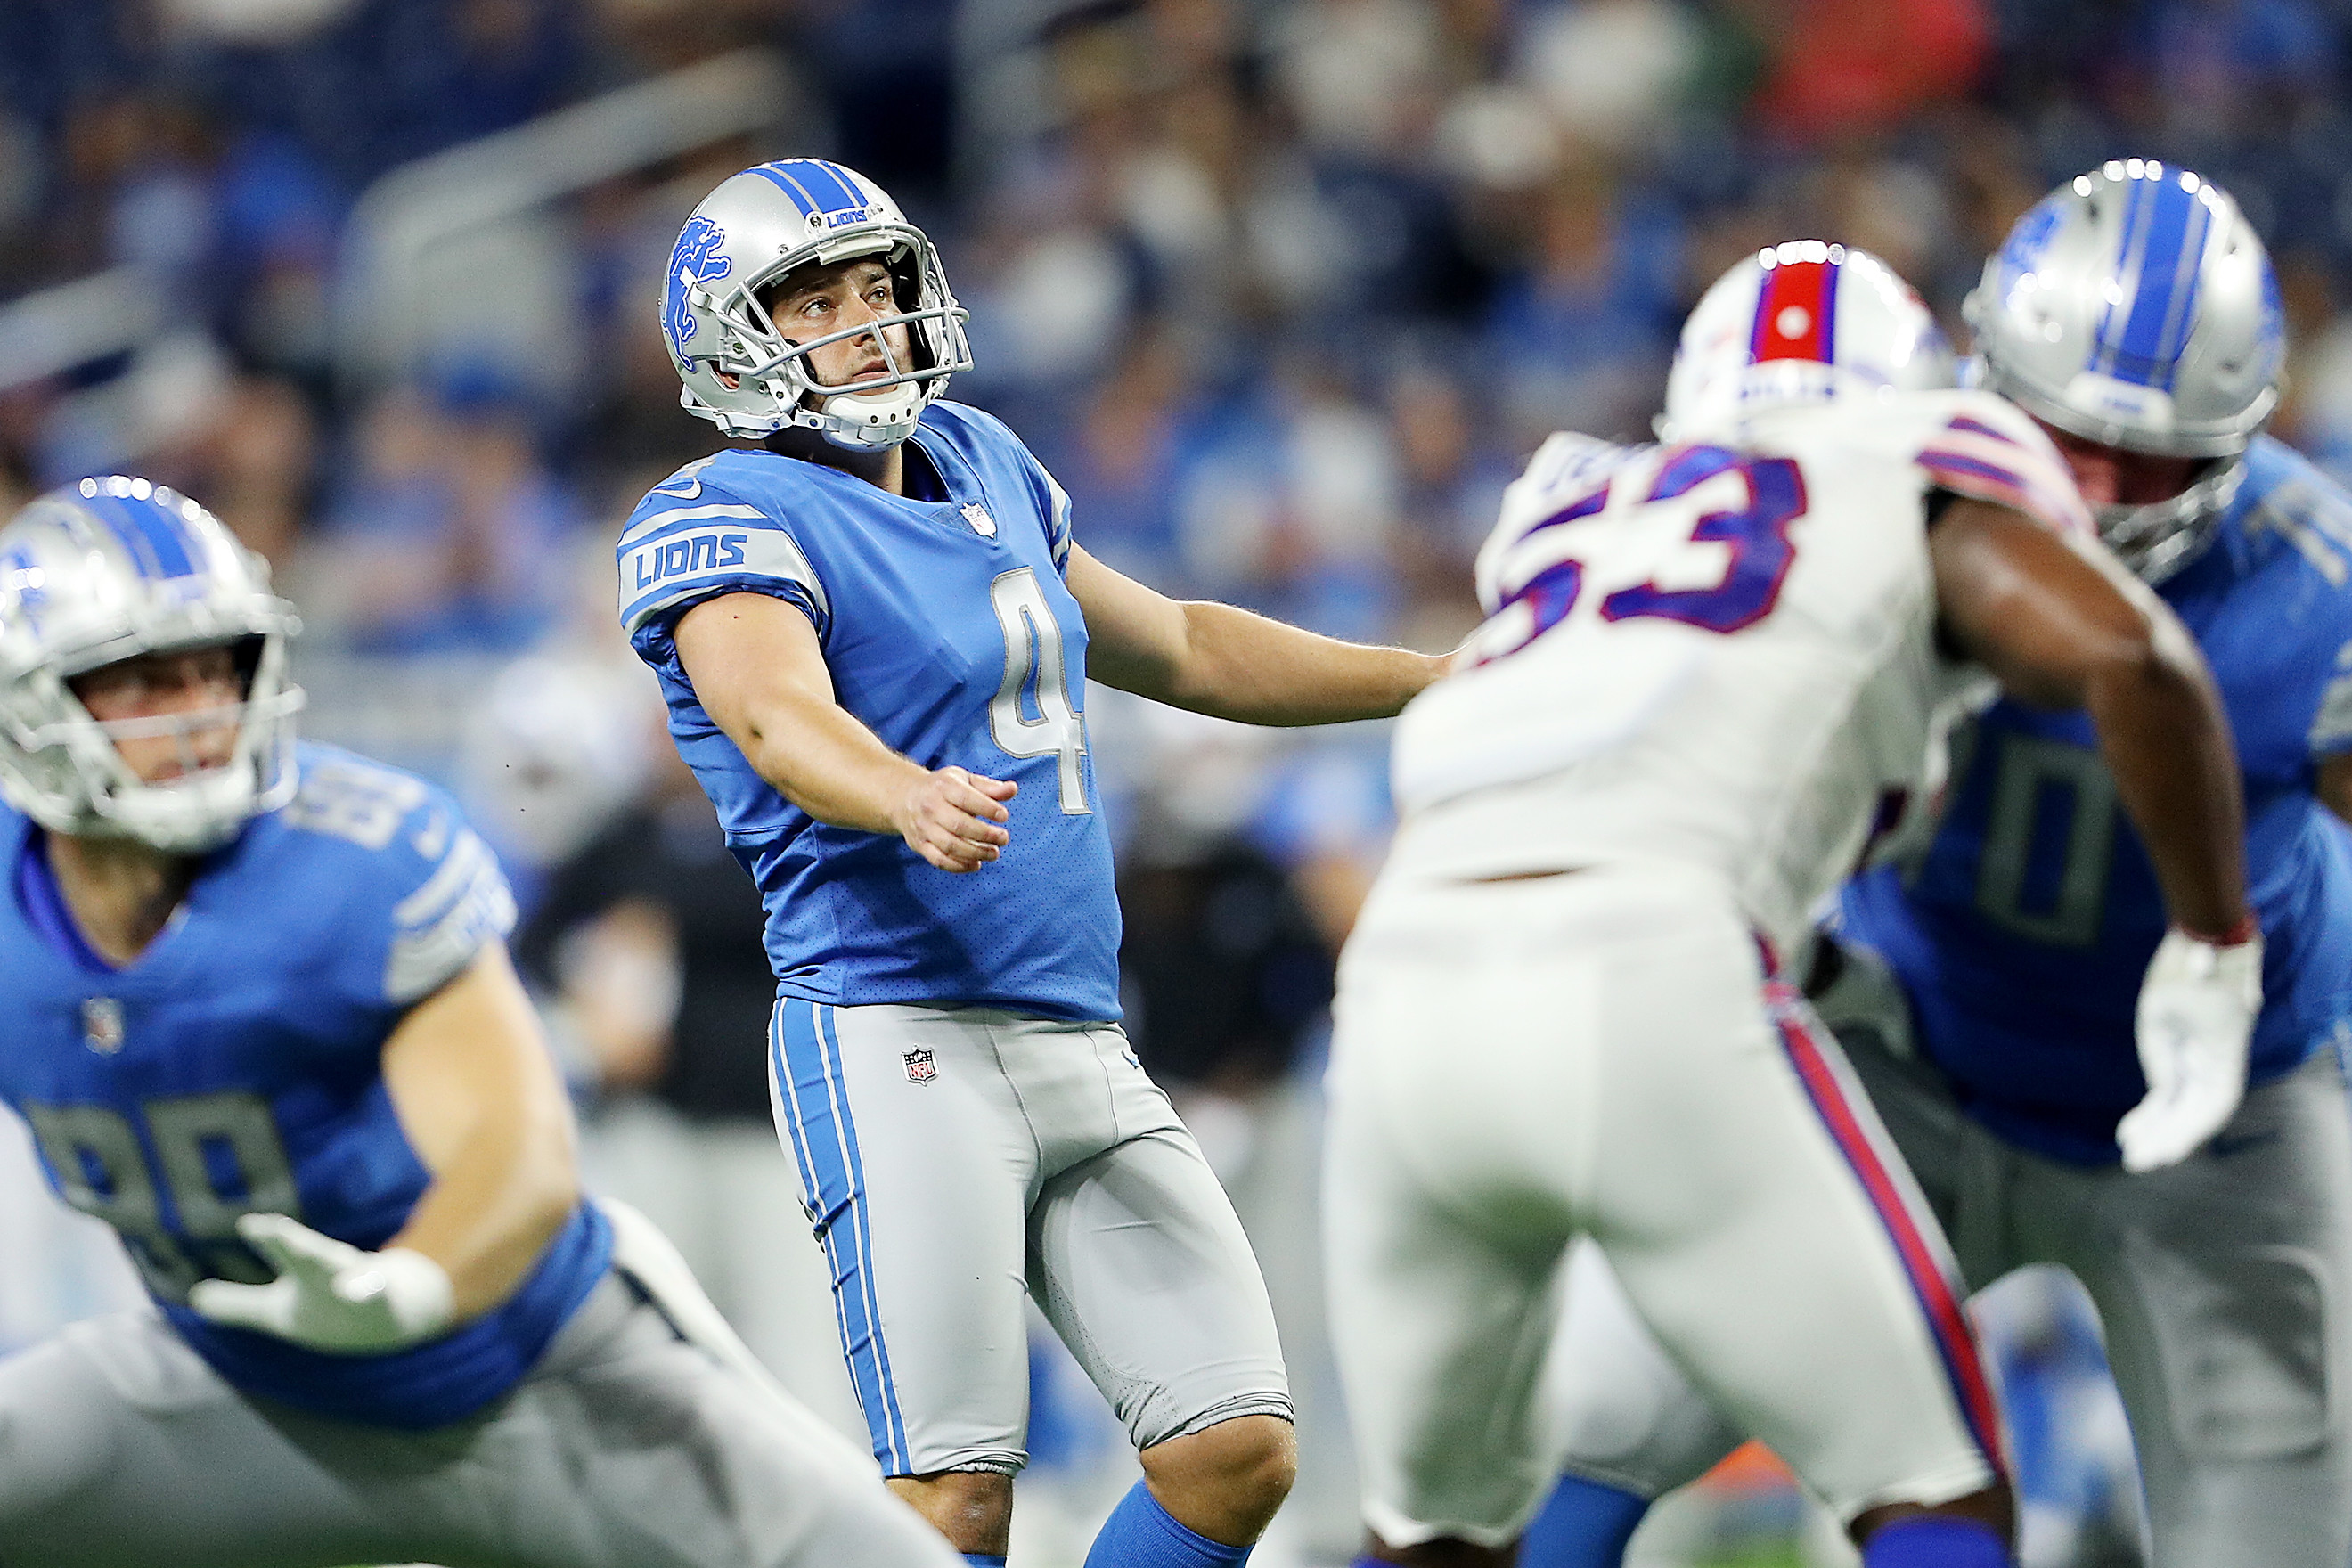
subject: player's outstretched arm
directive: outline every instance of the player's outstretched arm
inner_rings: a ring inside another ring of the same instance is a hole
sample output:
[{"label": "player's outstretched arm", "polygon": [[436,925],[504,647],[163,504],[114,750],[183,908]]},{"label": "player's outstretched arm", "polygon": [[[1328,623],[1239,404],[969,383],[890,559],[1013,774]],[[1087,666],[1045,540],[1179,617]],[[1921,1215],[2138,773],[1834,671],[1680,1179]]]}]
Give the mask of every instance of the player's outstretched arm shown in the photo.
[{"label": "player's outstretched arm", "polygon": [[2101,553],[2076,548],[2014,510],[1990,502],[1963,498],[1949,504],[1930,537],[1944,628],[1966,652],[1987,666],[2013,697],[2036,707],[2087,709],[2127,809],[2151,852],[2172,920],[2191,931],[2219,935],[2233,931],[2245,915],[2242,791],[2228,721],[2200,653],[2167,605]]},{"label": "player's outstretched arm", "polygon": [[270,1263],[275,1278],[258,1286],[208,1279],[190,1289],[189,1307],[212,1320],[336,1353],[386,1353],[431,1338],[508,1299],[572,1214],[579,1197],[568,1100],[502,943],[493,942],[458,975],[411,1008],[383,1047],[383,1077],[403,1131],[432,1178],[403,1229],[374,1252],[322,1234],[285,1214],[252,1213],[239,1217],[238,1234]]},{"label": "player's outstretched arm", "polygon": [[1945,630],[2025,703],[2088,710],[2118,793],[2148,849],[2173,925],[2142,982],[2137,1038],[2149,1092],[2116,1130],[2126,1168],[2146,1171],[2186,1158],[2229,1119],[2242,1094],[2247,1042],[2260,1005],[2262,942],[2245,898],[2242,800],[2234,748],[2225,712],[2201,655],[2170,610],[2100,550],[2076,548],[2021,514],[1980,500],[1958,500],[1947,508],[1929,536]]},{"label": "player's outstretched arm", "polygon": [[572,1212],[580,1195],[570,1102],[533,1010],[501,942],[493,941],[462,973],[412,1007],[383,1047],[382,1061],[386,1088],[404,1132],[433,1178],[404,1227],[387,1246],[413,1249],[440,1264],[450,1277],[456,1317],[463,1319],[498,1305],[519,1286]]},{"label": "player's outstretched arm", "polygon": [[899,836],[931,865],[949,871],[968,873],[994,859],[1009,839],[1006,806],[1018,786],[953,766],[931,771],[892,750],[837,702],[814,626],[797,607],[765,594],[724,595],[696,605],[679,620],[674,637],[680,660],[705,710],[762,777],[808,815],[836,826]]},{"label": "player's outstretched arm", "polygon": [[1082,608],[1088,630],[1088,674],[1108,685],[1193,711],[1258,724],[1296,726],[1391,716],[1444,672],[1444,659],[1402,648],[1362,646],[1330,638],[1216,602],[1175,602],[1072,548],[1066,583]]}]

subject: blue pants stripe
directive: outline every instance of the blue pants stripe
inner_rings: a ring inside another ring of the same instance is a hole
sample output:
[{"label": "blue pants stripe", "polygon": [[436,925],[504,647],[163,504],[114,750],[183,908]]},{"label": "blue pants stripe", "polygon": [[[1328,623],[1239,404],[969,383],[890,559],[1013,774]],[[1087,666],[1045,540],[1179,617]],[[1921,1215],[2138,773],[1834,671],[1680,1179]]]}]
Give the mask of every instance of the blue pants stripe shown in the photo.
[{"label": "blue pants stripe", "polygon": [[900,1469],[910,1467],[911,1457],[898,1398],[887,1338],[883,1331],[872,1253],[870,1223],[871,1208],[853,1120],[847,1104],[845,1079],[832,1006],[818,1006],[814,1011],[828,1065],[827,1081],[832,1094],[832,1108],[845,1144],[853,1192],[852,1209],[861,1265],[861,1277],[873,1326],[872,1343],[878,1362],[880,1384],[887,1405]]},{"label": "blue pants stripe", "polygon": [[887,1474],[908,1474],[912,1462],[893,1382],[874,1279],[867,1194],[829,1007],[786,997],[776,1010],[777,1080],[803,1176],[818,1214],[817,1226],[831,1268],[845,1352],[877,1461]]},{"label": "blue pants stripe", "polygon": [[[786,1009],[801,1004],[787,999],[781,1000],[772,1015],[770,1051],[772,1077],[777,1115],[790,1142],[803,1188],[813,1206],[823,1202],[806,1137],[791,1089],[792,1078],[783,1047]],[[855,1337],[849,1320],[846,1295],[837,1288],[832,1291],[835,1306],[837,1331],[845,1354]],[[817,1221],[814,1233],[827,1255],[831,1280],[839,1280],[829,1222]],[[863,1411],[863,1390],[858,1392]]]}]

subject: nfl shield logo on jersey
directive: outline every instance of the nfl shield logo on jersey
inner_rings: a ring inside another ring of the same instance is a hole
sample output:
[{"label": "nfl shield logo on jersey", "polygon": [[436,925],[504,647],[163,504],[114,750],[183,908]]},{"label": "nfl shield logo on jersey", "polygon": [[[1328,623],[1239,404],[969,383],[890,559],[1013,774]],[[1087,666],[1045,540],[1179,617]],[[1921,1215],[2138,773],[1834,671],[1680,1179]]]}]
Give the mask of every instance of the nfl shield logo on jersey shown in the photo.
[{"label": "nfl shield logo on jersey", "polygon": [[101,1055],[111,1056],[120,1050],[124,1041],[124,1020],[120,1000],[110,997],[93,997],[85,1000],[81,1008],[85,1044],[91,1050]]},{"label": "nfl shield logo on jersey", "polygon": [[908,1080],[913,1084],[928,1084],[936,1079],[936,1068],[933,1050],[926,1047],[906,1051],[903,1056]]},{"label": "nfl shield logo on jersey", "polygon": [[993,538],[997,532],[997,524],[989,512],[979,503],[964,504],[961,509],[962,514],[978,534],[984,538]]}]

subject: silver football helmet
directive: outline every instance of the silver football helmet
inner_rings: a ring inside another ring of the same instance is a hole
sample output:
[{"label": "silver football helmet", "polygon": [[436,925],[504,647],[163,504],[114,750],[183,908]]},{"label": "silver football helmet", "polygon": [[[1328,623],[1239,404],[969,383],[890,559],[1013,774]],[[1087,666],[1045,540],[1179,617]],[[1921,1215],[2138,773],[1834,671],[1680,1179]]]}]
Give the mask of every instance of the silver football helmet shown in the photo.
[{"label": "silver football helmet", "polygon": [[[297,785],[290,719],[303,698],[287,680],[287,640],[299,626],[291,606],[269,592],[268,566],[197,503],[142,479],[113,476],[82,480],[39,497],[0,529],[0,795],[44,826],[64,834],[133,838],[171,853],[200,853],[227,841],[249,817],[285,804]],[[139,655],[223,644],[236,648],[247,684],[236,708],[100,723],[86,710],[70,685],[76,676]],[[231,761],[160,784],[143,784],[117,752],[116,740],[190,733],[231,722],[237,728]]]},{"label": "silver football helmet", "polygon": [[[893,446],[911,436],[921,410],[943,392],[950,374],[972,366],[964,324],[968,315],[952,296],[935,247],[876,184],[840,165],[812,158],[755,165],[725,180],[696,208],[678,237],[666,277],[662,325],[674,365],[682,378],[681,405],[733,435],[765,435],[794,424],[817,430],[837,445],[856,449]],[[865,257],[881,258],[894,278],[897,313],[804,342],[782,337],[759,296],[798,267],[835,264]],[[817,382],[807,357],[814,349],[871,333],[882,344],[888,373],[846,392]],[[904,323],[909,330],[911,363],[901,364],[882,330]]]},{"label": "silver football helmet", "polygon": [[2137,158],[2109,163],[2055,190],[2020,220],[1963,305],[1990,385],[2052,426],[2099,444],[2143,453],[2212,459],[2183,492],[2159,503],[2097,507],[2102,537],[2143,579],[2160,582],[2201,549],[2242,479],[2243,451],[2276,407],[2284,344],[2278,285],[2263,244],[2227,194],[2192,173]]}]

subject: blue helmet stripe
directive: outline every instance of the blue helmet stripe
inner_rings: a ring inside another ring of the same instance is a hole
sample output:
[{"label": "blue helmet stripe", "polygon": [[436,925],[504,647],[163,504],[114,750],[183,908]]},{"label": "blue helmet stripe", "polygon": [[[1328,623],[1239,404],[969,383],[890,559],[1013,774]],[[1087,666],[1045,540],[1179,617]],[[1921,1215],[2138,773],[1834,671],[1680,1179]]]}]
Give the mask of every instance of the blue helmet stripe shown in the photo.
[{"label": "blue helmet stripe", "polygon": [[841,199],[837,205],[827,205],[823,211],[833,212],[865,206],[867,203],[864,195],[838,166],[821,160],[808,160],[803,164],[813,189],[817,182],[815,176],[820,175],[838,192]]},{"label": "blue helmet stripe", "polygon": [[205,571],[208,562],[208,552],[202,534],[177,513],[174,508],[159,504],[152,509],[152,515],[167,538],[178,546],[181,558],[186,561],[186,572],[192,574]]},{"label": "blue helmet stripe", "polygon": [[2134,181],[2134,222],[2139,250],[2128,311],[2117,335],[2104,335],[2104,356],[2109,372],[2124,381],[2169,390],[2177,372],[2176,358],[2192,316],[2199,283],[2199,264],[2211,219],[2202,202],[2171,180]]},{"label": "blue helmet stripe", "polygon": [[85,500],[89,513],[104,526],[132,563],[142,578],[159,578],[163,576],[160,561],[142,532],[121,515],[121,502],[101,497]]},{"label": "blue helmet stripe", "polygon": [[123,497],[102,496],[86,499],[85,505],[110,528],[139,567],[142,576],[168,579],[193,574],[197,567],[172,521],[152,506]]},{"label": "blue helmet stripe", "polygon": [[2105,374],[2112,374],[2116,342],[2115,324],[2118,303],[2126,289],[2136,293],[2138,274],[2136,264],[2140,240],[2146,193],[2143,183],[2135,181],[2125,186],[2126,216],[2114,265],[2115,289],[2104,304],[2095,331],[2089,369]]},{"label": "blue helmet stripe", "polygon": [[2168,390],[2177,374],[2179,357],[2186,348],[2196,317],[2196,310],[2202,279],[2202,258],[2213,227],[2213,213],[2206,203],[2182,192],[2188,203],[2189,220],[2176,261],[2170,304],[2162,327],[2157,358],[2165,365]]},{"label": "blue helmet stripe", "polygon": [[2184,323],[2197,293],[2197,263],[2204,253],[2204,204],[2172,181],[2149,181],[2147,241],[2140,254],[2140,275],[2122,338],[2115,347],[2115,372],[2126,381],[2170,388],[2173,382],[2173,329]]},{"label": "blue helmet stripe", "polygon": [[814,199],[798,181],[783,172],[784,165],[779,164],[757,165],[751,171],[768,180],[791,196],[804,216],[814,216],[818,209]]},{"label": "blue helmet stripe", "polygon": [[757,166],[755,171],[790,194],[805,216],[838,212],[867,205],[862,195],[830,165],[817,160],[790,160]]}]

